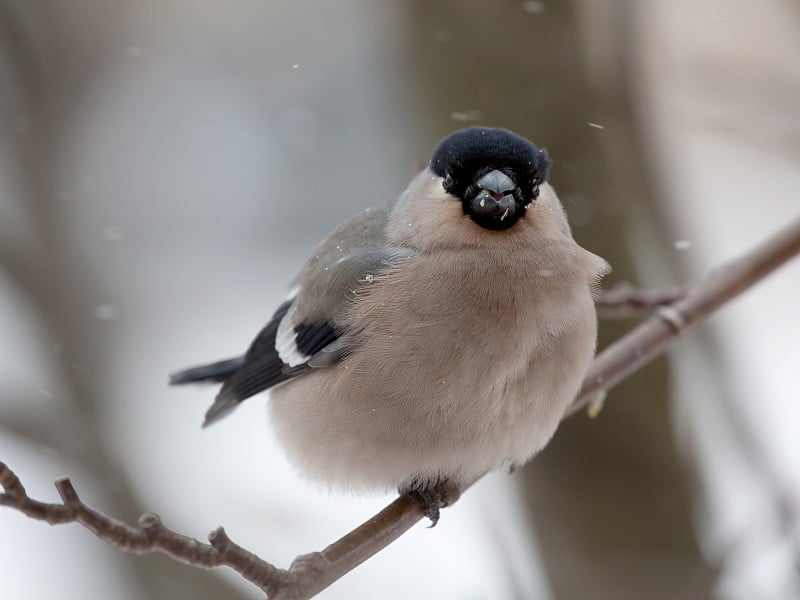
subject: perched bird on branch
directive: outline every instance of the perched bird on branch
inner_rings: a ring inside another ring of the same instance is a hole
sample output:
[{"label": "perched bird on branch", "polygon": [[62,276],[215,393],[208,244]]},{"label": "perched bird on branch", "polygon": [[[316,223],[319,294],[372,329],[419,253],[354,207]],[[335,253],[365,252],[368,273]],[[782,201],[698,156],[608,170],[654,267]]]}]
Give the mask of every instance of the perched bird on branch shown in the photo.
[{"label": "perched bird on branch", "polygon": [[491,470],[524,464],[550,440],[563,414],[576,395],[595,350],[597,324],[593,299],[599,279],[610,269],[605,261],[574,242],[560,202],[546,179],[550,163],[546,150],[505,129],[474,127],[451,134],[438,145],[429,163],[394,203],[367,209],[335,229],[313,252],[289,295],[242,356],[172,374],[170,383],[215,382],[223,384],[206,416],[205,425],[220,419],[245,399],[269,388],[271,419],[292,463],[305,475],[334,487],[351,490],[395,487],[421,496],[434,524],[449,495]]}]

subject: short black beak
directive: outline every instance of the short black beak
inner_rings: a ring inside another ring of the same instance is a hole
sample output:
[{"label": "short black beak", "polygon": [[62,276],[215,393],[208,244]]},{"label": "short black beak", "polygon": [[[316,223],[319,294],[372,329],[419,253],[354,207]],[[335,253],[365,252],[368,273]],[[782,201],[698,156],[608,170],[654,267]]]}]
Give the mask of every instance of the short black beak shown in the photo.
[{"label": "short black beak", "polygon": [[470,209],[473,214],[482,217],[499,220],[501,222],[514,215],[518,209],[513,195],[509,194],[502,196],[498,198],[499,194],[496,195],[485,190],[480,192],[477,196],[470,201]]},{"label": "short black beak", "polygon": [[516,188],[514,181],[506,174],[498,170],[493,170],[477,181],[475,185],[481,189],[476,197],[471,200],[470,205],[471,212],[480,217],[502,221],[515,214],[517,207],[513,192]]}]

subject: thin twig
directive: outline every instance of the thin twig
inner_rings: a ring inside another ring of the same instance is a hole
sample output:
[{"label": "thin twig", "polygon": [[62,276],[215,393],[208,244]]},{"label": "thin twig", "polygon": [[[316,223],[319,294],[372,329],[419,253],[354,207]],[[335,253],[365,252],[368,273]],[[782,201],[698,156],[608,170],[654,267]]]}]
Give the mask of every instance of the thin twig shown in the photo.
[{"label": "thin twig", "polygon": [[162,524],[159,516],[153,513],[146,513],[139,518],[139,527],[134,527],[103,514],[84,504],[68,477],[56,480],[55,485],[62,500],[60,504],[38,502],[30,498],[18,477],[6,464],[0,461],[0,485],[4,491],[0,496],[0,505],[10,506],[32,518],[45,521],[53,525],[74,522],[80,523],[101,539],[121,550],[135,554],[159,552],[187,565],[204,568],[226,565],[237,571],[242,577],[269,593],[275,583],[283,580],[285,572],[241,549],[228,539],[221,528],[209,535],[211,546],[172,531]]},{"label": "thin twig", "polygon": [[598,317],[602,319],[623,319],[647,316],[652,314],[662,307],[672,304],[685,296],[687,288],[683,286],[651,290],[640,290],[625,282],[620,282],[611,288],[603,291],[595,303]]},{"label": "thin twig", "polygon": [[[82,502],[68,479],[57,480],[56,485],[63,504],[46,504],[29,498],[17,476],[4,464],[0,462],[0,504],[15,508],[30,517],[54,524],[78,521],[100,538],[123,550],[140,554],[157,551],[190,565],[207,568],[224,565],[233,569],[268,595],[270,599],[300,600],[312,597],[388,545],[423,518],[426,509],[417,499],[408,495],[401,496],[375,516],[322,551],[297,557],[288,570],[279,569],[232,542],[221,527],[209,535],[210,546],[167,529],[154,514],[143,515],[137,529],[91,509]],[[565,417],[573,414],[594,401],[612,387],[660,354],[687,329],[706,318],[722,305],[760,280],[800,252],[800,218],[785,229],[739,258],[718,269],[665,304],[660,302],[656,314],[598,354],[584,381],[581,391]]]},{"label": "thin twig", "polygon": [[721,306],[759,281],[800,252],[800,218],[782,230],[738,258],[714,270],[702,280],[688,288],[684,297],[671,305],[660,308],[657,313],[598,354],[584,380],[583,386],[576,400],[564,416],[570,416],[591,402],[597,394],[606,391],[665,351],[670,344],[690,327],[705,319]]}]

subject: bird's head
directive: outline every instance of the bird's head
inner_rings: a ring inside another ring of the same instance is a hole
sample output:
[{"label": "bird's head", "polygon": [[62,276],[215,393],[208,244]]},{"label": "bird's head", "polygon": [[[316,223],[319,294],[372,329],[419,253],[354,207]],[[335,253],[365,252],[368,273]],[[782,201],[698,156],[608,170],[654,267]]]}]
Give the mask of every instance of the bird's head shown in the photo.
[{"label": "bird's head", "polygon": [[545,181],[550,163],[547,151],[508,130],[497,128],[473,127],[453,133],[442,141],[434,152],[429,167],[434,174],[442,178],[441,184],[447,193],[462,204],[463,212],[481,227],[491,230],[508,230],[523,217],[527,208],[535,201],[539,194],[539,186]]}]

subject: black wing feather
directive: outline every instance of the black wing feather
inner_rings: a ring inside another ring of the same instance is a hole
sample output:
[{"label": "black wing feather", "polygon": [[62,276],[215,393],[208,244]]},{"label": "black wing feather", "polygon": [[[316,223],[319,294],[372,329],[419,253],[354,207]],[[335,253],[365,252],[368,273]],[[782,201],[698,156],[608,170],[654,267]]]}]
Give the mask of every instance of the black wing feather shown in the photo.
[{"label": "black wing feather", "polygon": [[294,330],[296,335],[295,342],[298,351],[309,357],[315,354],[334,341],[338,338],[336,331],[332,323],[326,322],[324,323],[303,323],[296,326]]},{"label": "black wing feather", "polygon": [[228,413],[246,398],[314,369],[328,367],[351,351],[353,341],[347,333],[338,329],[336,323],[353,298],[353,290],[362,284],[364,273],[379,274],[414,253],[410,249],[386,245],[384,229],[388,219],[389,207],[365,210],[334,230],[318,247],[314,258],[309,261],[295,281],[302,286],[303,312],[290,317],[292,330],[286,331],[287,336],[293,334],[291,341],[283,338],[284,332],[281,327],[281,351],[293,367],[282,360],[276,348],[276,339],[280,325],[289,312],[293,299],[284,302],[257,336],[244,356],[179,372],[172,376],[171,383],[178,384],[199,381],[212,381],[224,384],[206,415],[206,425]]},{"label": "black wing feather", "polygon": [[[282,361],[275,347],[277,332],[281,321],[286,315],[293,302],[292,298],[283,303],[253,341],[244,356],[238,357],[180,371],[170,376],[170,384],[175,385],[198,382],[215,382],[224,384],[205,416],[204,427],[225,416],[243,401],[250,397],[304,373],[312,368],[305,363],[292,367]],[[295,342],[299,351],[309,358],[337,339],[338,335],[331,323],[311,323],[298,325],[295,329]]]},{"label": "black wing feather", "polygon": [[204,425],[205,426],[223,417],[244,400],[267,389],[294,377],[310,368],[303,365],[291,368],[281,360],[275,348],[275,340],[279,324],[288,311],[293,301],[291,298],[283,303],[253,341],[250,347],[244,356],[241,366],[226,379],[213,404],[206,413]]}]

